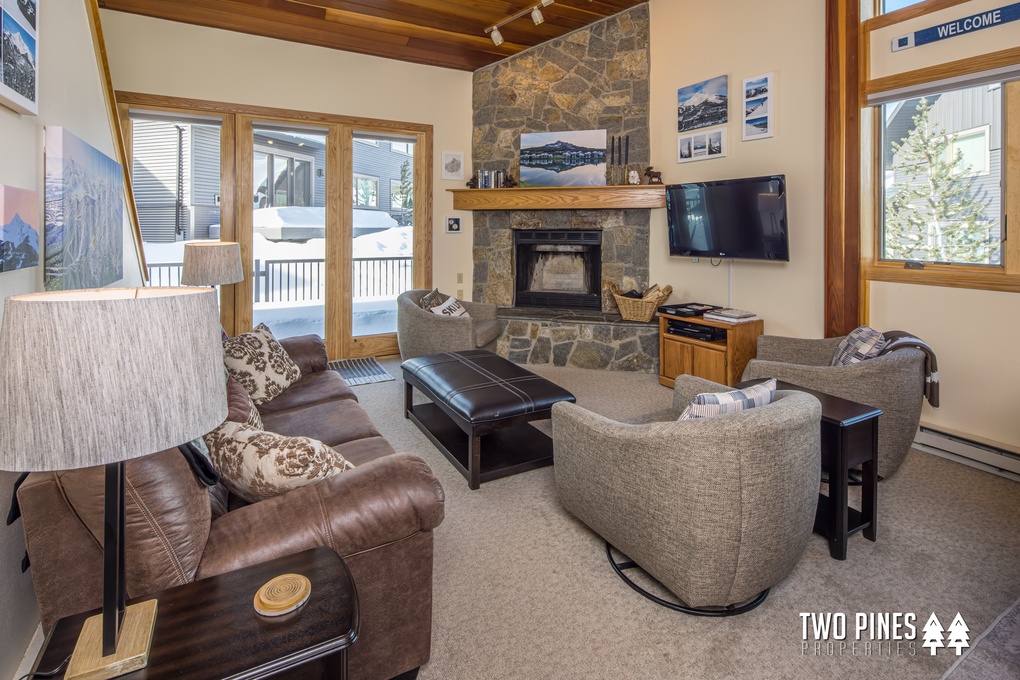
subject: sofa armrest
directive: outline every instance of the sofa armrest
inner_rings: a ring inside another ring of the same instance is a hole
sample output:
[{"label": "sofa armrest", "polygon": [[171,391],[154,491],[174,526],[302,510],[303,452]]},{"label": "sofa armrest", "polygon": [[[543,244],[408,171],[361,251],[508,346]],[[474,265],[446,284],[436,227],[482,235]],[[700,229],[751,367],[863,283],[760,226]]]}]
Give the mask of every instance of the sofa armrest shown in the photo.
[{"label": "sofa armrest", "polygon": [[492,320],[496,319],[497,312],[497,308],[496,304],[475,302],[461,300],[461,302],[472,319],[479,320]]},{"label": "sofa armrest", "polygon": [[815,366],[829,366],[842,337],[822,339],[806,339],[767,335],[762,335],[757,338],[757,358],[765,360]]},{"label": "sofa armrest", "polygon": [[367,463],[352,470],[258,503],[233,510],[213,523],[197,576],[203,578],[319,546],[328,546],[342,558],[357,554],[433,529],[442,522],[444,515],[444,491],[424,461],[408,454],[393,454]]},{"label": "sofa armrest", "polygon": [[327,370],[328,359],[324,342],[320,336],[312,334],[279,339],[279,341],[289,356],[299,366],[302,376]]},{"label": "sofa armrest", "polygon": [[674,388],[673,405],[677,418],[695,395],[703,393],[717,393],[730,391],[734,388],[698,377],[690,375],[683,374],[676,377]]}]

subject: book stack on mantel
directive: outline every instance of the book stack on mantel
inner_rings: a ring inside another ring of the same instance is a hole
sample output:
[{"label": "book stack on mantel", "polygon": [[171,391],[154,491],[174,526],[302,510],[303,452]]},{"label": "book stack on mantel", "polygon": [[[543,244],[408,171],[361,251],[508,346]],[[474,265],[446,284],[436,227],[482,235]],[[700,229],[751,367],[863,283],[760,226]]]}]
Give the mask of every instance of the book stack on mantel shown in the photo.
[{"label": "book stack on mantel", "polygon": [[743,310],[728,308],[722,308],[703,313],[703,319],[732,324],[741,323],[758,319],[759,317],[753,313]]}]

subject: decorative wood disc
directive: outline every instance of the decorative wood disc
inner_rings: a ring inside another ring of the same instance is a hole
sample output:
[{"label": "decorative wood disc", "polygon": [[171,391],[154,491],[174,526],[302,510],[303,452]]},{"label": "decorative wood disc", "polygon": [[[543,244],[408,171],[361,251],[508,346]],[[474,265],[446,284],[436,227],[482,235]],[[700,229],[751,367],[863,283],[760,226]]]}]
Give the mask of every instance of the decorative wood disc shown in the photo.
[{"label": "decorative wood disc", "polygon": [[274,578],[262,586],[254,596],[254,607],[257,613],[266,616],[279,616],[295,610],[308,600],[310,593],[311,585],[309,579],[299,574],[284,574]]}]

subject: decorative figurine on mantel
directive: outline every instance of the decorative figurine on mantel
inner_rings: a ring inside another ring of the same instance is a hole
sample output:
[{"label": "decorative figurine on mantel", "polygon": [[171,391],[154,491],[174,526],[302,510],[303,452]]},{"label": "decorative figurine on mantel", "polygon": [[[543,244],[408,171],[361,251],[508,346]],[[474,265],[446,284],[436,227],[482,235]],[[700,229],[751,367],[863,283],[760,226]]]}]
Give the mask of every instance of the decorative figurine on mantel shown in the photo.
[{"label": "decorative figurine on mantel", "polygon": [[660,171],[654,171],[653,166],[649,166],[645,169],[644,174],[648,179],[648,184],[653,185],[659,185],[663,184]]}]

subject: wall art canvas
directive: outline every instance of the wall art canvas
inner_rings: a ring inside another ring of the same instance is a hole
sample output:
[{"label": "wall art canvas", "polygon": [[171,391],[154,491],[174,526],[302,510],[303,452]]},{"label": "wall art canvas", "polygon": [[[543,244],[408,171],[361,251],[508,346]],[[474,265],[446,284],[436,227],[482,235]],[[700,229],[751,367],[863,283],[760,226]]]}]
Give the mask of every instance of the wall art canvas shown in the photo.
[{"label": "wall art canvas", "polygon": [[442,154],[442,179],[447,180],[463,180],[465,176],[464,167],[464,154],[460,152],[448,152],[444,151]]},{"label": "wall art canvas", "polygon": [[678,163],[684,163],[724,157],[727,155],[727,141],[726,128],[719,128],[714,130],[710,130],[689,135],[683,135],[678,138]]},{"label": "wall art canvas", "polygon": [[773,73],[768,73],[743,80],[743,93],[742,138],[745,141],[773,137],[774,131],[775,98]]},{"label": "wall art canvas", "polygon": [[38,115],[38,53],[37,30],[38,0],[1,0],[0,5],[0,68],[0,103],[23,114]]},{"label": "wall art canvas", "polygon": [[0,273],[39,265],[40,259],[39,229],[40,221],[39,192],[4,185],[0,185]]},{"label": "wall art canvas", "polygon": [[61,127],[45,126],[45,290],[61,290],[104,287],[123,278],[124,217],[122,165]]},{"label": "wall art canvas", "polygon": [[522,133],[520,140],[520,186],[606,186],[606,172],[607,130],[597,130],[532,133]]},{"label": "wall art canvas", "polygon": [[678,90],[678,133],[723,124],[728,121],[728,76],[722,75]]}]

